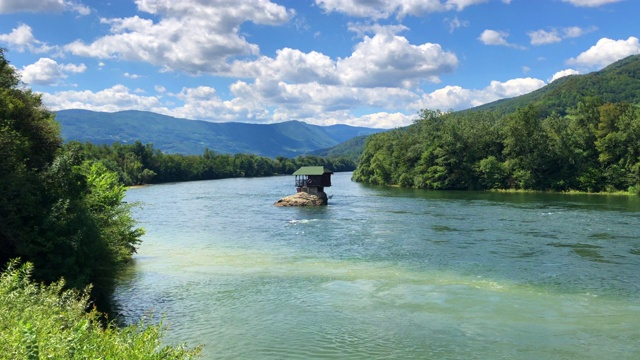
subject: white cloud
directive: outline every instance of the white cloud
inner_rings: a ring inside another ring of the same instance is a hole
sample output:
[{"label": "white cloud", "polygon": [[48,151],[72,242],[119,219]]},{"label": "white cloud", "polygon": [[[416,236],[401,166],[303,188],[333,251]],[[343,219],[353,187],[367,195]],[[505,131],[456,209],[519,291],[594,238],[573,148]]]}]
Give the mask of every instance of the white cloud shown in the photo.
[{"label": "white cloud", "polygon": [[360,88],[319,84],[320,83],[292,84],[276,81],[265,81],[258,79],[253,85],[242,81],[235,82],[230,89],[237,98],[249,99],[267,106],[279,107],[281,111],[287,111],[297,113],[293,118],[304,118],[324,112],[347,111],[364,107],[403,110],[406,103],[417,100],[418,96],[414,92],[396,88]]},{"label": "white cloud", "polygon": [[488,2],[490,0],[447,0],[445,3],[445,7],[449,10],[454,8],[458,11],[462,11],[466,7],[482,3]]},{"label": "white cloud", "polygon": [[123,75],[128,78],[133,79],[138,79],[142,77],[141,75],[128,73],[129,72],[125,72]]},{"label": "white cloud", "polygon": [[96,92],[87,90],[83,91],[65,91],[57,92],[53,94],[43,93],[42,96],[44,104],[53,111],[64,109],[83,109],[97,111],[112,112],[129,109],[152,111],[165,114],[169,111],[162,106],[158,98],[151,96],[144,96],[132,94],[128,88],[122,85],[114,85],[113,87]]},{"label": "white cloud", "polygon": [[581,66],[587,68],[602,68],[616,61],[631,55],[640,54],[640,41],[635,37],[630,37],[626,40],[614,40],[607,38],[602,38],[593,46],[588,50],[582,53],[575,58],[570,58],[567,62],[568,64]]},{"label": "white cloud", "polygon": [[49,58],[41,58],[36,63],[23,67],[20,73],[23,82],[30,85],[56,85],[61,80],[67,77],[66,73],[81,73],[87,70],[84,64],[77,65],[73,64],[58,64],[56,61]]},{"label": "white cloud", "polygon": [[459,86],[447,86],[425,95],[417,102],[412,107],[417,110],[421,109],[460,110],[477,106],[501,99],[514,97],[529,93],[538,89],[545,85],[544,81],[537,79],[528,77],[509,80],[505,82],[493,81],[488,86],[481,90],[473,89],[465,89]]},{"label": "white cloud", "polygon": [[395,35],[410,29],[404,25],[399,24],[397,25],[385,25],[365,23],[348,23],[348,30],[354,32],[358,38],[365,38],[367,35],[372,34],[374,35],[379,33]]},{"label": "white cloud", "polygon": [[378,128],[383,128],[387,129],[411,125],[416,118],[416,116],[409,116],[398,112],[394,113],[382,112],[360,116],[359,118],[348,121],[346,123],[356,126],[360,126]]},{"label": "white cloud", "polygon": [[275,59],[264,56],[254,61],[237,61],[232,64],[231,73],[239,77],[252,77],[260,80],[265,84],[280,81],[290,84],[317,83],[324,85],[342,85],[350,87],[393,87],[412,88],[424,81],[438,82],[440,75],[451,72],[458,66],[458,60],[455,54],[443,50],[440,45],[428,43],[417,45],[410,44],[406,38],[394,34],[405,27],[385,27],[375,26],[370,28],[354,27],[356,32],[377,31],[372,37],[364,36],[363,40],[355,46],[353,53],[348,57],[334,60],[325,55],[316,52],[304,53],[298,50],[286,48],[277,51]]},{"label": "white cloud", "polygon": [[622,1],[623,0],[561,0],[564,2],[570,3],[575,6],[582,7],[596,7],[608,4],[615,3]]},{"label": "white cloud", "polygon": [[449,24],[449,32],[452,33],[457,29],[463,27],[468,27],[470,23],[468,21],[464,21],[460,20],[457,16],[452,19],[445,19]]},{"label": "white cloud", "polygon": [[458,60],[455,54],[446,51],[438,44],[427,43],[419,45],[411,45],[406,38],[388,33],[380,32],[371,37],[365,37],[361,43],[357,44],[354,51],[350,57],[338,60],[337,69],[343,84],[350,86],[367,87],[395,86],[406,88],[414,87],[422,81],[438,82],[441,74],[452,72],[458,66]]},{"label": "white cloud", "polygon": [[414,16],[419,17],[431,13],[455,10],[460,11],[469,6],[486,2],[489,0],[447,0],[443,2],[439,0],[405,1],[407,0],[373,0],[369,1],[355,0],[315,0],[315,4],[327,12],[340,12],[354,17],[369,18],[376,20],[389,18],[395,14],[398,18],[402,18],[406,16]]},{"label": "white cloud", "polygon": [[563,29],[563,38],[575,38],[596,30],[598,28],[594,27],[593,27],[586,29],[574,26],[575,27],[568,27]]},{"label": "white cloud", "polygon": [[33,35],[31,27],[25,24],[22,24],[13,29],[11,33],[7,34],[0,34],[0,43],[5,43],[21,52],[28,50],[33,53],[42,53],[50,51],[55,48],[49,46],[42,42],[36,39]]},{"label": "white cloud", "polygon": [[579,71],[572,69],[564,69],[566,70],[559,71],[555,73],[549,81],[549,83],[550,83],[562,77],[568,76],[571,75],[579,75],[580,73]]},{"label": "white cloud", "polygon": [[254,61],[238,61],[233,63],[231,72],[240,77],[250,77],[268,79],[278,79],[286,82],[295,83],[305,83],[315,81],[326,84],[337,84],[339,81],[335,62],[327,56],[317,52],[304,53],[295,49],[285,48],[277,51],[275,59],[264,56]]},{"label": "white cloud", "polygon": [[195,88],[183,88],[180,93],[170,95],[182,101],[184,105],[171,110],[171,115],[182,118],[206,120],[220,121],[261,122],[269,122],[269,112],[260,104],[250,99],[235,98],[231,100],[223,100],[218,97],[215,89],[207,86],[202,86]]},{"label": "white cloud", "polygon": [[597,29],[596,27],[582,28],[575,26],[573,27],[568,27],[564,28],[559,31],[556,29],[552,29],[548,31],[540,29],[540,30],[526,32],[529,37],[530,37],[532,45],[542,45],[549,44],[562,41],[564,39],[575,38],[594,31]]},{"label": "white cloud", "polygon": [[[43,95],[44,103],[53,110],[76,108],[110,112],[131,109],[151,111],[181,118],[215,121],[230,121],[268,123],[297,119],[313,124],[326,125],[341,123],[359,126],[390,128],[409,125],[415,116],[405,115],[405,111],[414,112],[423,108],[460,110],[504,98],[513,97],[534,91],[544,85],[544,81],[531,78],[520,78],[503,82],[493,81],[483,90],[464,89],[458,86],[449,86],[421,96],[412,91],[395,88],[356,88],[315,83],[289,84],[279,81],[263,81],[259,79],[252,85],[239,80],[230,87],[233,97],[229,100],[221,99],[214,88],[206,86],[184,88],[178,93],[164,93],[154,96],[142,96],[122,85],[96,92],[86,91],[66,91]],[[381,109],[377,112],[356,117],[358,109]]]},{"label": "white cloud", "polygon": [[562,41],[561,37],[558,34],[556,30],[547,31],[543,30],[537,30],[535,31],[531,31],[527,33],[531,40],[531,45],[538,45],[549,44]]},{"label": "white cloud", "polygon": [[38,13],[57,13],[65,11],[73,11],[78,13],[81,15],[88,15],[91,11],[88,7],[74,1],[56,0],[2,0],[0,3],[0,14],[7,13],[29,12]]},{"label": "white cloud", "polygon": [[204,2],[197,0],[174,1],[170,0],[136,0],[139,10],[154,15],[158,20],[147,19],[136,16],[127,18],[103,19],[102,22],[109,25],[111,34],[100,38],[89,44],[78,41],[66,45],[64,49],[75,55],[102,58],[115,58],[133,61],[140,61],[159,66],[168,71],[178,70],[193,74],[206,73],[225,73],[228,69],[227,60],[232,57],[259,54],[258,46],[250,43],[239,33],[241,24],[248,21],[265,25],[281,24],[288,21],[295,13],[269,1],[255,0],[238,2],[223,0],[215,2]]},{"label": "white cloud", "polygon": [[62,71],[66,72],[77,73],[81,73],[85,72],[87,68],[85,64],[76,65],[74,64],[64,64],[66,65],[61,65],[61,67]]},{"label": "white cloud", "polygon": [[504,46],[517,48],[521,48],[520,46],[510,43],[505,39],[509,36],[508,32],[492,30],[490,29],[485,29],[478,38],[482,43],[486,45],[497,46]]}]

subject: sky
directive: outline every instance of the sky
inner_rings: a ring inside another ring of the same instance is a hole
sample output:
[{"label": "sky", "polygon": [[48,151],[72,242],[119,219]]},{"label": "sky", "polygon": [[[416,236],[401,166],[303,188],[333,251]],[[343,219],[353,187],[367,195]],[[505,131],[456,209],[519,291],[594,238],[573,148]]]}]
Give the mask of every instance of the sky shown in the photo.
[{"label": "sky", "polygon": [[294,120],[320,125],[343,124],[391,129],[412,124],[421,109],[456,111],[528,93],[563,76],[593,72],[625,57],[640,53],[640,0],[161,0],[0,0],[0,46],[27,86],[41,95],[45,106],[51,110],[78,109],[111,112],[126,110],[150,111],[180,118],[221,122],[273,123]]}]

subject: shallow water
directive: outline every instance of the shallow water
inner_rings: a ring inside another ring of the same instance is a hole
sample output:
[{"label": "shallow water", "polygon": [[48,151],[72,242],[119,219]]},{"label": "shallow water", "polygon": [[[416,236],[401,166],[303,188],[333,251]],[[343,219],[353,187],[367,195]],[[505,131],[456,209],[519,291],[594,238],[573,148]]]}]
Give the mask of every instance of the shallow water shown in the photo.
[{"label": "shallow water", "polygon": [[437,192],[364,186],[350,181],[350,173],[334,174],[330,206],[315,208],[278,208],[272,203],[295,190],[292,177],[221,180],[161,185],[129,190],[127,200],[145,204],[134,213],[147,232],[133,266],[121,277],[115,298],[126,321],[132,322],[149,312],[165,316],[170,325],[165,339],[170,343],[204,344],[205,359],[305,359],[309,358],[374,359],[477,358],[640,359],[640,201],[639,197],[537,194],[504,194],[480,192]]}]

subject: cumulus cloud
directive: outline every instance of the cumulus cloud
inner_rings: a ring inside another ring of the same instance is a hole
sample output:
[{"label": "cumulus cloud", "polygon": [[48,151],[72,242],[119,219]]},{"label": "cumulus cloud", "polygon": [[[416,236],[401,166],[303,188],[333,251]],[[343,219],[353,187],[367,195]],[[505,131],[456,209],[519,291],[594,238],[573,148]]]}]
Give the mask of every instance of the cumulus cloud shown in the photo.
[{"label": "cumulus cloud", "polygon": [[223,73],[228,71],[227,59],[237,56],[256,55],[260,52],[257,45],[249,43],[240,33],[240,25],[246,21],[269,25],[286,23],[295,13],[269,1],[254,0],[238,2],[229,0],[222,0],[215,2],[204,2],[196,0],[175,1],[171,0],[137,0],[138,9],[157,17],[158,21],[137,16],[126,18],[102,19],[103,23],[110,26],[110,34],[87,44],[81,41],[76,41],[65,46],[65,50],[75,55],[102,58],[116,58],[125,60],[146,62],[161,67],[167,71],[178,70],[193,74],[206,73]]},{"label": "cumulus cloud", "polygon": [[262,122],[269,122],[269,112],[260,104],[252,99],[235,98],[231,100],[223,100],[218,97],[215,88],[204,86],[200,86],[195,88],[183,88],[179,94],[169,94],[183,102],[183,105],[175,108],[171,110],[171,115],[182,118],[221,121]]},{"label": "cumulus cloud", "polygon": [[602,38],[593,46],[588,50],[575,57],[567,60],[568,64],[581,66],[587,68],[602,68],[616,61],[631,55],[640,54],[640,41],[635,37],[630,37],[626,40],[614,40],[607,38]]},{"label": "cumulus cloud", "polygon": [[555,73],[549,81],[549,83],[550,83],[562,77],[568,76],[571,75],[579,75],[580,73],[579,71],[572,69],[564,69],[566,70],[559,71]]},{"label": "cumulus cloud", "polygon": [[42,53],[50,51],[55,47],[51,47],[35,38],[32,32],[32,28],[25,24],[20,24],[18,27],[13,29],[11,33],[5,34],[0,34],[0,43],[4,43],[20,52],[27,50],[33,53]]},{"label": "cumulus cloud", "polygon": [[336,69],[336,63],[329,57],[320,53],[313,51],[309,53],[304,53],[299,50],[288,48],[277,50],[275,59],[263,56],[254,61],[237,61],[233,63],[231,72],[240,77],[248,77],[270,79],[279,79],[286,82],[295,83],[304,83],[314,81],[326,84],[336,84],[340,81]]},{"label": "cumulus cloud", "polygon": [[71,109],[81,109],[97,111],[112,112],[131,109],[140,110],[152,111],[165,114],[169,112],[160,102],[158,98],[151,96],[147,96],[137,95],[131,92],[127,87],[118,84],[110,88],[95,92],[89,90],[79,91],[66,91],[56,92],[52,94],[46,93],[41,94],[45,105],[52,110]]},{"label": "cumulus cloud", "polygon": [[368,29],[357,27],[355,32],[378,31],[372,36],[364,36],[363,40],[355,46],[353,53],[347,57],[334,60],[327,56],[317,52],[304,53],[299,50],[286,48],[278,50],[275,58],[261,57],[254,61],[237,61],[232,64],[231,71],[235,76],[259,79],[264,84],[281,81],[289,84],[314,83],[325,85],[341,85],[351,87],[393,87],[412,88],[424,81],[439,82],[439,76],[453,71],[458,66],[458,60],[455,54],[443,50],[440,45],[428,43],[417,45],[410,44],[406,38],[395,34],[401,28],[375,27]]},{"label": "cumulus cloud", "polygon": [[622,1],[623,0],[563,0],[561,1],[566,2],[579,7],[597,7],[608,4],[615,3]]},{"label": "cumulus cloud", "polygon": [[401,109],[406,103],[417,100],[417,96],[414,92],[397,88],[359,88],[319,84],[320,83],[290,84],[279,81],[264,81],[259,79],[254,83],[250,84],[239,80],[231,86],[231,90],[236,97],[244,99],[251,99],[266,106],[275,106],[297,114],[293,118],[305,118],[311,115],[326,112],[332,112],[342,110],[347,111],[363,107],[394,109]]},{"label": "cumulus cloud", "polygon": [[407,16],[414,16],[419,17],[430,13],[454,10],[460,11],[469,6],[486,2],[489,0],[448,0],[444,1],[438,0],[409,1],[403,0],[389,0],[385,1],[379,0],[366,1],[356,0],[315,0],[315,4],[327,12],[340,12],[354,17],[369,18],[376,20],[389,18],[394,15],[399,18]]},{"label": "cumulus cloud", "polygon": [[514,97],[529,93],[538,89],[545,85],[544,81],[537,79],[528,77],[509,80],[505,82],[493,81],[488,86],[483,89],[465,89],[459,86],[448,86],[423,95],[421,99],[412,106],[417,110],[425,108],[431,109],[450,110],[460,110],[477,106],[501,99]]},{"label": "cumulus cloud", "polygon": [[446,51],[438,44],[426,43],[419,45],[411,45],[406,38],[389,33],[380,32],[371,37],[366,37],[357,45],[350,57],[338,60],[337,69],[343,84],[351,86],[368,87],[394,86],[406,88],[414,87],[421,81],[439,82],[439,76],[453,71],[458,66],[458,60],[455,54]]},{"label": "cumulus cloud", "polygon": [[485,29],[478,38],[483,44],[493,46],[504,46],[516,48],[522,48],[515,44],[510,43],[505,39],[509,36],[508,32],[492,30],[490,29]]},{"label": "cumulus cloud", "polygon": [[2,0],[0,3],[0,14],[7,13],[32,12],[35,13],[57,13],[65,11],[71,11],[76,12],[81,15],[88,15],[91,11],[88,7],[74,1],[56,0]]},{"label": "cumulus cloud", "polygon": [[61,80],[67,78],[67,73],[81,73],[87,70],[84,64],[77,65],[73,64],[58,64],[56,61],[49,58],[41,58],[36,63],[23,67],[20,73],[23,82],[30,85],[56,85]]}]

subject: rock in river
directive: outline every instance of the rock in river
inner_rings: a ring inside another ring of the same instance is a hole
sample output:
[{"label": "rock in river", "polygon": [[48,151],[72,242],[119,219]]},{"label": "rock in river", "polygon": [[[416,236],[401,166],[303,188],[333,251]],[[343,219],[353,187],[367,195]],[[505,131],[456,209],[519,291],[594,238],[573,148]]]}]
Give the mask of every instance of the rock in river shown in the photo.
[{"label": "rock in river", "polygon": [[274,205],[277,206],[318,206],[327,204],[327,198],[318,196],[304,192],[301,192],[285,197],[277,201]]}]

